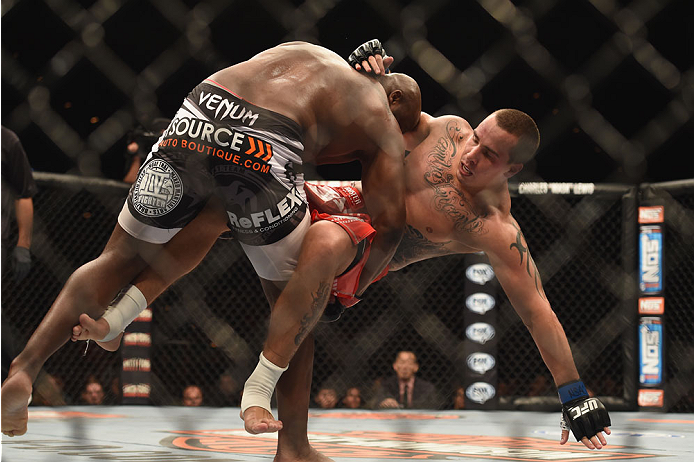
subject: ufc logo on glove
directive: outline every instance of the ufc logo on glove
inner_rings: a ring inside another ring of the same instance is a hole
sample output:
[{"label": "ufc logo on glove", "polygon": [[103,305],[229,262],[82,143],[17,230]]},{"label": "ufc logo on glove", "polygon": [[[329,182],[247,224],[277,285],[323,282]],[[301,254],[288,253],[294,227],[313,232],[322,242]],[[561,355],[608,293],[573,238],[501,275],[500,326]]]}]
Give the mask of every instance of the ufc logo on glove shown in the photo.
[{"label": "ufc logo on glove", "polygon": [[589,413],[592,410],[598,409],[598,404],[596,399],[591,399],[586,401],[583,405],[574,407],[570,409],[570,413],[572,413],[572,420],[574,420],[582,415]]}]

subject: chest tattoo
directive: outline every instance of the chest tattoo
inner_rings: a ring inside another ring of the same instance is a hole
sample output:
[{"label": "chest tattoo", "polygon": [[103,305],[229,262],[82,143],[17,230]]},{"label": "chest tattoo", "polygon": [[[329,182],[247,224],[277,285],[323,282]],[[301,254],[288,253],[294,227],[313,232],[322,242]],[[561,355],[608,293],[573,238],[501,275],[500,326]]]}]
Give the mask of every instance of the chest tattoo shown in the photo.
[{"label": "chest tattoo", "polygon": [[533,279],[536,290],[542,299],[547,300],[542,284],[539,272],[536,265],[529,252],[528,246],[523,244],[525,239],[519,227],[515,223],[514,226],[517,229],[516,242],[510,244],[510,249],[515,249],[519,252],[520,260],[520,265],[523,265],[524,255],[525,257],[525,264],[528,275]]},{"label": "chest tattoo", "polygon": [[452,252],[444,247],[452,241],[442,242],[433,242],[428,239],[418,230],[410,225],[407,225],[401,241],[393,257],[391,264],[396,270],[410,263],[426,258],[448,254]]},{"label": "chest tattoo", "polygon": [[463,192],[457,189],[453,183],[454,176],[452,172],[453,160],[458,153],[457,139],[463,130],[457,121],[449,121],[446,126],[446,133],[437,142],[433,149],[427,156],[427,165],[424,178],[434,191],[433,205],[436,210],[441,211],[452,220],[456,231],[465,231],[471,233],[485,233],[483,219],[488,215],[478,213]]}]

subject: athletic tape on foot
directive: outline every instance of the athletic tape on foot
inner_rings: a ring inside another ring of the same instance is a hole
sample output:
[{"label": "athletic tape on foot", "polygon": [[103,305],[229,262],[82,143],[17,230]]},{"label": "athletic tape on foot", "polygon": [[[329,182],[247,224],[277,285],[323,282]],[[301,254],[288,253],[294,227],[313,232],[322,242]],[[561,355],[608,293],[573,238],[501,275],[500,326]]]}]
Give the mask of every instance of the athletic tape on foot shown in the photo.
[{"label": "athletic tape on foot", "polygon": [[276,365],[266,359],[261,351],[258,365],[246,382],[244,388],[241,403],[241,409],[243,414],[248,408],[256,406],[271,412],[271,398],[278,381],[283,372],[287,370],[288,366],[283,368]]},{"label": "athletic tape on foot", "polygon": [[132,285],[124,292],[122,297],[113,305],[109,306],[102,317],[108,322],[110,329],[108,335],[99,341],[104,342],[112,340],[118,336],[147,306],[146,298],[136,286]]}]

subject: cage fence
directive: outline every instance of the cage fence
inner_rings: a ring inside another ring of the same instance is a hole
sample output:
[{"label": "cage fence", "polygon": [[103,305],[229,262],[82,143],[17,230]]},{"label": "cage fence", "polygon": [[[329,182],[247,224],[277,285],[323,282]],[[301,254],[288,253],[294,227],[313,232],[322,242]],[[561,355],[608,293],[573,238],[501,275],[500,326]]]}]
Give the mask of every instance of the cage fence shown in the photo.
[{"label": "cage fence", "polygon": [[[566,331],[578,368],[589,389],[615,408],[630,409],[636,406],[637,345],[636,188],[617,185],[596,185],[593,194],[514,194],[512,212],[522,228],[543,279],[545,292]],[[463,385],[466,373],[465,344],[466,268],[464,255],[451,255],[419,262],[391,274],[368,289],[362,302],[347,311],[337,323],[319,324],[315,331],[316,344],[312,396],[322,388],[334,388],[339,396],[352,387],[360,388],[365,406],[371,406],[375,384],[391,375],[396,353],[401,350],[414,351],[420,365],[418,376],[436,385],[438,409],[452,408],[456,389]],[[203,390],[204,405],[238,406],[242,384],[255,366],[265,336],[270,310],[254,270],[235,241],[220,239],[197,268],[179,280],[151,305],[150,395],[144,402],[161,405],[180,404],[183,388],[194,383]],[[3,363],[22,348],[75,268],[97,256],[110,235],[128,188],[117,182],[51,174],[36,174],[41,191],[35,196],[34,267],[26,279],[16,284],[5,266],[2,277]],[[690,280],[694,253],[691,240],[694,184],[688,182],[671,190],[667,184],[648,187],[665,200],[667,230],[665,270],[667,308],[665,316],[665,386],[669,410],[692,412],[692,328]],[[498,407],[540,410],[557,405],[555,388],[529,333],[500,290],[496,326]],[[95,346],[85,352],[85,342],[69,342],[49,359],[35,387],[35,404],[79,403],[86,383],[95,378],[103,385],[107,402],[120,404],[124,359],[121,352],[108,353]]]}]

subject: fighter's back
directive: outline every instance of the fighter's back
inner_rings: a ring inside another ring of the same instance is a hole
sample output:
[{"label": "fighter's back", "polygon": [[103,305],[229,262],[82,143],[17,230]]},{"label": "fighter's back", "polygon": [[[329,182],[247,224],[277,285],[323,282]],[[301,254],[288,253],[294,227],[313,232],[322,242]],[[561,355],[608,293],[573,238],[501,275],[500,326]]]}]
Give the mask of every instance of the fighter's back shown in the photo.
[{"label": "fighter's back", "polygon": [[[338,55],[322,47],[302,42],[289,42],[262,52],[249,60],[219,71],[210,78],[253,104],[282,114],[296,121],[304,131],[305,161],[322,163],[347,161],[346,154],[367,149],[378,141],[373,139],[381,129],[397,130],[397,123],[388,109],[388,102],[383,88],[374,80],[356,72]],[[365,136],[364,130],[370,131],[369,135]]]}]

